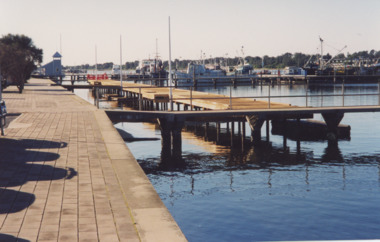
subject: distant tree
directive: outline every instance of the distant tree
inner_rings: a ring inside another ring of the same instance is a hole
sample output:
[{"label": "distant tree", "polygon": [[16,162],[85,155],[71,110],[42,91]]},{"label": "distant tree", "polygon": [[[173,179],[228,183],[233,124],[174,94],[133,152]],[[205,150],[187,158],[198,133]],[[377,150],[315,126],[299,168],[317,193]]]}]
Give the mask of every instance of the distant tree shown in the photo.
[{"label": "distant tree", "polygon": [[139,65],[139,61],[135,61],[133,62],[126,62],[125,65],[127,70],[128,70],[137,69],[135,68]]},{"label": "distant tree", "polygon": [[5,78],[10,79],[14,84],[15,82],[21,94],[24,87],[25,82],[31,77],[31,73],[37,68],[37,64],[41,64],[43,57],[43,53],[42,49],[38,49],[33,43],[31,38],[23,35],[15,35],[9,34],[0,38],[0,67],[1,75]]},{"label": "distant tree", "polygon": [[376,52],[373,48],[369,53],[369,57],[371,58],[375,58],[375,52]]},{"label": "distant tree", "polygon": [[327,61],[331,59],[332,57],[328,52],[327,54],[323,56],[323,59]]},{"label": "distant tree", "polygon": [[293,55],[294,61],[294,62],[297,66],[301,67],[306,64],[306,63],[310,58],[311,56],[310,55],[306,55],[302,53],[296,53]]},{"label": "distant tree", "polygon": [[[288,52],[278,56],[273,56],[271,57],[266,55],[263,57],[255,56],[257,57],[247,56],[246,55],[245,60],[255,68],[262,68],[262,62],[264,59],[264,68],[283,68],[287,66],[297,66],[301,67],[305,65],[308,61],[315,62],[320,56],[311,55],[300,53],[296,53],[292,54]],[[348,52],[346,57],[343,53],[337,55],[335,58],[338,59],[345,59],[352,62],[356,59],[360,59],[367,58],[375,59],[380,58],[380,51],[371,50],[370,52],[366,51],[362,51],[351,54]],[[223,57],[217,57],[213,58],[205,59],[205,64],[212,63],[218,63],[222,66],[234,66],[238,65],[241,61],[240,57],[229,58]],[[186,69],[190,62],[198,62],[201,60],[187,60],[175,59],[172,63],[172,68]],[[133,62],[125,62],[125,66],[127,70],[135,69],[139,65],[139,61],[135,61]],[[103,64],[98,64],[98,69],[108,69],[112,66],[112,62],[108,62]],[[88,64],[84,65],[80,65],[81,69],[93,69],[96,67],[93,65],[91,66]],[[328,53],[323,57],[327,61],[333,57]],[[165,69],[168,70],[168,61],[164,61],[163,64]]]}]

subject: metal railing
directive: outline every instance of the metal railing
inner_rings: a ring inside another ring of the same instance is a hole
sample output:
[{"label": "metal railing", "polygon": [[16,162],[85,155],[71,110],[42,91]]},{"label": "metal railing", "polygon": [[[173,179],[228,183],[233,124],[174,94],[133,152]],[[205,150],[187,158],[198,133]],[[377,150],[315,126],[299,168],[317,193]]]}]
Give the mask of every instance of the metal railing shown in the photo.
[{"label": "metal railing", "polygon": [[[320,94],[309,94],[309,85],[304,83],[305,89],[305,94],[301,95],[272,95],[271,92],[272,85],[269,82],[267,85],[263,85],[260,87],[268,87],[267,95],[243,96],[239,97],[233,96],[233,91],[234,86],[232,85],[229,86],[229,95],[225,96],[199,97],[194,97],[193,92],[195,91],[193,87],[188,87],[189,91],[189,97],[179,97],[174,96],[171,101],[169,98],[168,104],[170,102],[184,104],[189,106],[190,110],[194,110],[196,100],[228,100],[229,105],[229,109],[234,109],[234,100],[243,98],[245,99],[262,100],[267,101],[267,108],[269,109],[273,108],[271,104],[274,104],[273,99],[282,99],[305,98],[305,107],[346,107],[345,99],[348,97],[377,96],[377,104],[351,105],[349,106],[369,106],[380,105],[380,83],[377,84],[377,91],[374,93],[346,93],[346,84],[342,82],[341,89],[342,89],[341,93],[323,94],[323,88]],[[151,88],[171,88],[166,86],[164,87],[158,87],[153,85],[151,86],[144,86],[124,87],[129,89],[128,91],[134,89],[138,89],[138,91],[134,92],[138,97],[138,109],[142,111],[143,107],[142,103],[144,99],[142,93],[142,89]],[[340,105],[325,106],[323,102],[323,98],[330,98],[332,97],[341,99]],[[310,100],[320,99],[322,103],[318,106],[310,105]],[[97,106],[99,106],[99,95],[97,90],[95,93],[97,101]],[[289,104],[292,106],[301,106],[298,104]],[[100,86],[96,88],[103,88]],[[290,103],[282,103],[284,104],[288,104]]]}]

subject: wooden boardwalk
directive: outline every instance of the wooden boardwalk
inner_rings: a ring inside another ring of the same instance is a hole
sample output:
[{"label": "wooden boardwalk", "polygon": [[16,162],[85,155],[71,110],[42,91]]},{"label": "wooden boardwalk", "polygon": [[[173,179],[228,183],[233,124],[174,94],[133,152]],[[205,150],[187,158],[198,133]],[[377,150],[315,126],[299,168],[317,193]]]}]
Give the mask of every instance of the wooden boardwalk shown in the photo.
[{"label": "wooden boardwalk", "polygon": [[3,94],[9,114],[19,115],[5,130],[5,136],[0,136],[0,241],[138,241],[187,241],[184,236],[140,167],[103,110],[98,110],[86,101],[58,86],[52,86],[51,80],[33,79],[25,87],[23,94],[19,94],[13,86],[6,88]]},{"label": "wooden boardwalk", "polygon": [[[275,109],[290,108],[297,108],[288,104],[280,103],[271,101],[269,105],[268,101],[258,100],[251,98],[231,98],[225,95],[215,94],[197,91],[193,91],[175,88],[172,88],[173,101],[174,103],[197,107],[203,110],[231,110],[254,109],[266,109],[269,107]],[[139,84],[127,82],[123,82],[123,91],[139,95],[144,99],[156,102],[169,102],[170,92],[170,87],[159,87],[143,84]],[[99,80],[103,85],[108,87],[114,85],[115,88],[120,87],[120,82],[112,80]],[[89,80],[91,85],[95,84],[95,80]]]}]

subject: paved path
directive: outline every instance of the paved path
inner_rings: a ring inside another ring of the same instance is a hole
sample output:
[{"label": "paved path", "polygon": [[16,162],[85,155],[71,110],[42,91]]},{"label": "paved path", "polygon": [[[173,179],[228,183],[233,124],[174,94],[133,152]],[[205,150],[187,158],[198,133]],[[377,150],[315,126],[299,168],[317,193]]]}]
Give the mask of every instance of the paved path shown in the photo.
[{"label": "paved path", "polygon": [[57,86],[51,86],[51,80],[33,79],[25,86],[24,94],[18,94],[15,87],[6,88],[3,95],[9,114],[20,114],[5,130],[6,135],[0,138],[0,241],[152,241],[186,241],[185,237],[158,196],[153,187],[104,112],[69,92]]}]

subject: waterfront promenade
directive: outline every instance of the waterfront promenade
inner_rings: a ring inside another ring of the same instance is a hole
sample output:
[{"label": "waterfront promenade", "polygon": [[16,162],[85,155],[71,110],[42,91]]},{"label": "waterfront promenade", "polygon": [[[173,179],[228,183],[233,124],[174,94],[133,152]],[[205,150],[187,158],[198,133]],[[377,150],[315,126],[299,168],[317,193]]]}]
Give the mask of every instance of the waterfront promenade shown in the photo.
[{"label": "waterfront promenade", "polygon": [[0,241],[151,241],[187,241],[180,229],[162,202],[148,179],[103,110],[98,110],[92,105],[59,86],[53,86],[51,80],[41,79],[31,79],[25,87],[23,94],[18,93],[16,87],[8,87],[3,94],[9,114],[15,118],[5,130],[5,136],[0,137]]}]

